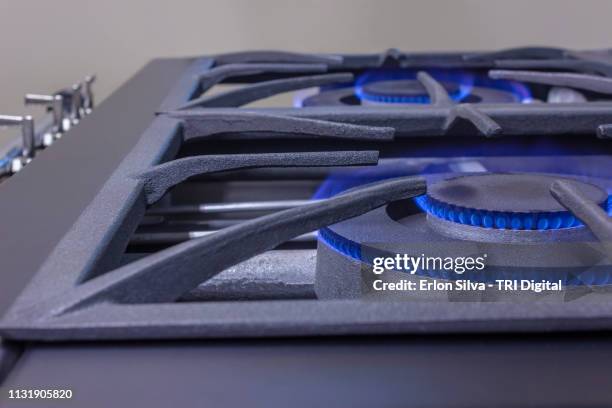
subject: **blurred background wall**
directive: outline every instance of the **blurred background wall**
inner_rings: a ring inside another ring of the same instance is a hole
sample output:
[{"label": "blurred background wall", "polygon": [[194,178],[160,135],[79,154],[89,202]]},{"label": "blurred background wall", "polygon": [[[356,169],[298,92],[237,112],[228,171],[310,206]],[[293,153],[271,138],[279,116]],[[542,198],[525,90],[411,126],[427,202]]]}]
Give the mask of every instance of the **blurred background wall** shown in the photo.
[{"label": "blurred background wall", "polygon": [[467,50],[488,49],[531,44],[583,48],[612,47],[612,1],[600,0],[431,0],[423,1],[389,0],[178,0],[165,2],[154,0],[50,0],[0,0],[0,113],[15,114],[24,112],[22,99],[25,92],[50,92],[69,84],[89,73],[97,73],[98,81],[95,87],[99,102],[150,59],[161,56],[183,56],[251,49],[279,49],[318,52],[376,52],[392,47],[408,50]]}]

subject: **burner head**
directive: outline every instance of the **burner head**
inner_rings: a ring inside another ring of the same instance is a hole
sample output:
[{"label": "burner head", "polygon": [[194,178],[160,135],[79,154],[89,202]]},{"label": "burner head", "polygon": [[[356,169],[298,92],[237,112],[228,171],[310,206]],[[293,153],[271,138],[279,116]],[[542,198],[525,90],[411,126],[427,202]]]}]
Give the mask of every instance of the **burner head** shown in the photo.
[{"label": "burner head", "polygon": [[[412,71],[399,71],[395,72],[379,71],[374,71],[362,75],[353,86],[329,87],[323,87],[317,92],[305,92],[297,94],[294,102],[297,107],[320,106],[376,105],[383,106],[412,105],[423,105],[430,104],[431,100],[424,87],[416,78],[417,73]],[[445,88],[451,99],[457,102],[472,103],[526,103],[531,101],[531,95],[529,90],[525,85],[516,82],[501,80],[493,80],[485,76],[461,70],[439,73],[429,72]]]},{"label": "burner head", "polygon": [[[377,81],[365,84],[362,88],[359,96],[362,101],[380,103],[421,103],[425,104],[430,103],[430,99],[426,90],[422,84],[415,79],[401,79],[399,80],[391,80]],[[442,84],[452,98],[456,98],[460,96],[461,89],[459,84],[450,82],[442,82]]]},{"label": "burner head", "polygon": [[[607,201],[607,190],[611,185],[609,180],[553,176],[539,173],[479,173],[461,176],[449,172],[427,175],[430,182],[427,194],[416,198],[397,201],[367,213],[321,229],[318,235],[317,266],[315,290],[319,298],[355,298],[365,296],[376,296],[378,292],[372,288],[372,279],[394,282],[403,279],[422,279],[449,280],[468,279],[475,282],[494,283],[499,279],[560,280],[570,290],[585,285],[612,285],[612,263],[603,259],[595,238],[587,228],[581,227],[571,214],[558,204],[550,194],[549,187],[555,180],[564,179],[604,208]],[[486,267],[480,272],[472,272],[466,276],[450,273],[444,268],[421,268],[411,275],[402,270],[387,271],[381,275],[374,275],[370,269],[376,258],[404,255],[439,258],[471,256],[475,254],[487,254]],[[506,294],[484,291],[482,297],[488,301],[507,299]],[[325,190],[329,196],[347,190],[329,187]],[[408,291],[401,294],[406,299],[418,299],[418,294]],[[426,292],[423,298],[429,300],[444,300]],[[360,178],[364,183],[375,182],[375,177]],[[510,294],[513,299],[528,299],[520,293],[517,298]],[[458,291],[456,299],[464,300],[463,295]]]},{"label": "burner head", "polygon": [[[528,230],[537,229],[541,230],[567,228],[581,225],[579,221],[553,198],[549,191],[551,183],[560,178],[546,175],[526,174],[486,174],[459,177],[439,182],[430,187],[427,194],[420,199],[419,203],[429,214],[452,222],[480,227],[503,229]],[[604,190],[594,185],[570,179],[564,179],[575,186],[593,201],[605,208],[608,196]]]}]

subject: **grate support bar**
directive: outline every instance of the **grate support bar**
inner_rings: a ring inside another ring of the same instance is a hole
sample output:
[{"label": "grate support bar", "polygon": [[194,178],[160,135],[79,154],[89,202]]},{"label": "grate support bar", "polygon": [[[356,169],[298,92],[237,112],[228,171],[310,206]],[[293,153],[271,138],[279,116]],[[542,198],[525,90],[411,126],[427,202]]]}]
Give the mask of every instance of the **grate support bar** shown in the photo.
[{"label": "grate support bar", "polygon": [[[214,234],[184,242],[138,260],[83,283],[71,291],[41,302],[34,306],[35,310],[21,311],[25,313],[58,315],[100,302],[141,303],[173,302],[192,289],[229,267],[275,247],[294,237],[362,214],[396,200],[422,195],[426,192],[426,181],[420,177],[404,177],[370,185],[315,203],[279,212],[247,221],[233,227],[226,228]],[[194,265],[206,265],[206,268],[194,268]]]},{"label": "grate support bar", "polygon": [[378,151],[339,151],[333,152],[281,153],[221,155],[209,155],[190,157],[175,160],[158,165],[135,176],[144,182],[144,188],[147,204],[153,204],[165,194],[168,189],[193,176],[231,170],[278,167],[324,167],[341,166],[372,165],[378,163]]}]

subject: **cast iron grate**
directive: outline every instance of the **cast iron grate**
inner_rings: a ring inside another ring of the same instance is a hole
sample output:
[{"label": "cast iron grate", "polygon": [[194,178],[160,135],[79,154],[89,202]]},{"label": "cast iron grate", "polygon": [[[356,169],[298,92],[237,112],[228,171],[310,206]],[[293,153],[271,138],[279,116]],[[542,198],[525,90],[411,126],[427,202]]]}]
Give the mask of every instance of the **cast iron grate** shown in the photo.
[{"label": "cast iron grate", "polygon": [[[154,205],[172,188],[194,178],[244,170],[283,168],[312,170],[316,168],[375,165],[385,144],[404,139],[420,138],[441,139],[478,135],[486,137],[591,136],[607,137],[612,118],[612,101],[577,104],[486,104],[454,103],[442,85],[424,70],[429,67],[448,66],[485,70],[497,68],[537,71],[494,71],[494,75],[521,79],[538,84],[561,85],[580,89],[606,91],[611,66],[589,55],[548,48],[526,48],[493,53],[457,54],[406,54],[393,50],[377,55],[339,57],[266,51],[198,58],[180,77],[136,145],[127,155],[2,320],[0,332],[6,338],[20,340],[110,339],[427,332],[520,331],[609,328],[612,309],[607,303],[582,307],[566,304],[460,304],[381,302],[300,299],[256,301],[177,302],[196,287],[226,269],[312,231],[364,213],[392,201],[422,195],[427,187],[420,177],[401,178],[374,184],[328,199],[273,208],[280,211],[242,221],[203,236],[125,261],[124,253],[140,223],[164,209]],[[351,81],[356,73],[375,67],[408,67],[419,71],[417,79],[427,91],[432,104],[411,107],[379,108],[360,106],[326,108],[241,108],[244,104],[282,92]],[[301,143],[324,139],[329,143],[320,151],[291,150],[248,154],[177,154],[192,142],[204,149],[226,135],[242,140],[254,139],[267,143],[294,138]],[[558,196],[590,226],[587,204],[558,185]],[[230,80],[247,85],[212,97],[205,92],[216,84]],[[609,222],[597,230],[598,237],[607,238]],[[577,73],[540,72],[569,70]]]}]

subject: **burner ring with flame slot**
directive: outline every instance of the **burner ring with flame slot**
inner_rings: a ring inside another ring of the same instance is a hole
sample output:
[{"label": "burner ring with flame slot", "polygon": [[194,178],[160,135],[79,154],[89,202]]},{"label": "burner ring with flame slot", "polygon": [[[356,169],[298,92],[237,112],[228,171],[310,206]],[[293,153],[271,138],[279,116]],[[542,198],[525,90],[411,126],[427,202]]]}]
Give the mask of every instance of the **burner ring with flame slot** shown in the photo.
[{"label": "burner ring with flame slot", "polygon": [[[371,103],[420,103],[425,104],[430,103],[430,98],[424,86],[418,81],[414,79],[400,79],[398,80],[393,80],[377,81],[364,84],[360,89],[358,96],[362,102]],[[450,82],[441,82],[441,84],[446,90],[451,98],[456,99],[461,97],[461,86],[456,83]]]},{"label": "burner ring with flame slot", "polygon": [[[423,105],[427,106],[430,102],[429,96],[423,92],[422,84],[415,80],[386,80],[353,87],[345,87],[337,89],[322,89],[313,94],[299,94],[295,101],[297,107],[328,106],[375,105],[380,106]],[[490,88],[484,85],[480,86],[463,86],[456,83],[443,81],[442,85],[449,91],[449,96],[457,102],[470,103],[521,103],[531,99],[525,95],[516,93],[511,90]],[[413,84],[409,90],[406,86],[401,86],[389,94],[381,93],[380,84],[387,84],[384,88],[390,87],[398,82]],[[371,94],[366,93],[368,89],[374,90]]]},{"label": "burner ring with flame slot", "polygon": [[[392,106],[404,105],[411,106],[432,104],[429,95],[423,84],[417,78],[418,71],[409,69],[374,69],[360,74],[353,85],[341,84],[306,90],[297,94],[294,100],[294,105],[298,107],[323,106],[363,105]],[[530,89],[524,84],[513,81],[492,79],[480,72],[461,69],[454,69],[442,70],[433,68],[422,70],[428,73],[445,88],[451,100],[460,103],[527,103],[532,101]]]},{"label": "burner ring with flame slot", "polygon": [[[549,191],[550,183],[561,178],[573,184],[591,199],[603,206],[608,202],[606,190],[612,187],[606,179],[541,174],[482,173],[458,177],[454,174],[437,174],[431,177],[427,196],[395,202],[360,216],[324,228],[319,231],[315,291],[320,298],[351,298],[376,295],[372,288],[372,278],[391,282],[404,279],[436,279],[448,281],[467,278],[474,282],[493,283],[500,279],[516,279],[561,281],[570,290],[586,286],[612,287],[612,262],[599,250],[598,242],[589,229],[565,218],[569,213],[554,200]],[[442,257],[463,257],[487,254],[486,268],[482,271],[473,271],[466,275],[453,275],[444,270],[417,270],[414,275],[400,270],[387,271],[382,275],[374,275],[371,269],[376,257],[393,257],[404,254],[411,256]],[[488,228],[481,223],[461,223],[458,208],[465,209],[464,216],[471,211],[481,211],[480,215],[491,215],[493,224]],[[448,215],[448,210],[434,214],[426,212],[444,204],[453,210],[455,215]],[[411,292],[401,293],[408,299],[434,300],[428,296],[420,297]],[[495,292],[491,296],[482,294],[488,300],[502,299],[505,295]],[[506,216],[507,224],[495,220],[494,213]],[[424,199],[436,203],[425,209],[422,203]],[[540,220],[548,220],[547,229],[537,229],[545,222]],[[535,216],[535,223],[529,224],[524,220]],[[511,217],[519,217],[520,225]]]},{"label": "burner ring with flame slot", "polygon": [[[429,215],[456,223],[485,228],[523,230],[543,230],[575,227],[582,224],[553,198],[549,191],[551,183],[559,177],[534,174],[485,174],[453,178],[436,183],[428,189],[427,195],[419,198],[418,203]],[[607,203],[607,193],[597,186],[576,180],[566,179],[592,200],[604,208]]]}]

